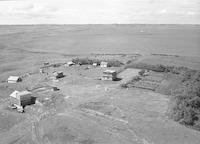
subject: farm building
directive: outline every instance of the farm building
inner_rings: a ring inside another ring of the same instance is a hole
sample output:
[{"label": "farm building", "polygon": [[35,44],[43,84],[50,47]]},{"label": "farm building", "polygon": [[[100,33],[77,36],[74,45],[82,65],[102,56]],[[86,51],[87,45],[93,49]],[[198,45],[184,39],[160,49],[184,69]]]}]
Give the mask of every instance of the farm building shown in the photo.
[{"label": "farm building", "polygon": [[41,67],[39,70],[40,73],[44,73],[44,71]]},{"label": "farm building", "polygon": [[98,64],[97,63],[93,63],[93,66],[97,66]]},{"label": "farm building", "polygon": [[64,77],[64,75],[62,71],[58,71],[60,72],[53,72],[53,74],[57,80],[58,79]]},{"label": "farm building", "polygon": [[108,62],[101,62],[100,67],[108,67]]},{"label": "farm building", "polygon": [[56,87],[52,87],[51,91],[59,91],[60,89]]},{"label": "farm building", "polygon": [[68,67],[75,65],[75,63],[71,61],[69,62],[68,62],[64,65]]},{"label": "farm building", "polygon": [[32,97],[30,92],[28,91],[15,91],[11,94],[10,95],[10,101],[11,105],[12,105],[19,109],[22,108],[23,110],[23,107],[27,105],[34,104],[33,97]]},{"label": "farm building", "polygon": [[101,79],[104,80],[112,80],[110,81],[115,80],[117,79],[117,74],[115,70],[107,70],[103,72],[103,75]]},{"label": "farm building", "polygon": [[18,76],[9,76],[8,81],[7,79],[8,83],[14,83],[21,82],[23,80]]}]

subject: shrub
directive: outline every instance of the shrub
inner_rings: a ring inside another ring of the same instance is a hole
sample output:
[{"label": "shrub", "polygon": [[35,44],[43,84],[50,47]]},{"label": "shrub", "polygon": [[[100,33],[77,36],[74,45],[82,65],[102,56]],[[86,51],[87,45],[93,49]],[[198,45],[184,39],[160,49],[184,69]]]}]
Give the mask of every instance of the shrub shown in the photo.
[{"label": "shrub", "polygon": [[73,62],[76,64],[80,64],[84,65],[93,64],[93,60],[88,58],[74,58],[76,59],[72,59],[72,63]]},{"label": "shrub", "polygon": [[120,85],[122,88],[128,88],[128,84],[126,83],[124,83]]},{"label": "shrub", "polygon": [[154,65],[143,63],[136,63],[134,64],[129,64],[125,67],[128,68],[135,68],[142,69],[151,70],[157,72],[169,72],[173,74],[180,74],[185,72],[186,71],[193,71],[185,67],[179,67],[171,66],[167,66],[159,64],[158,65]]},{"label": "shrub", "polygon": [[192,126],[195,128],[200,129],[200,72],[198,71],[197,70],[194,74],[194,71],[187,71],[186,74],[187,72],[186,76],[185,74],[183,75],[187,77],[182,79],[184,79],[184,82],[182,87],[179,91],[175,91],[174,94],[174,95],[170,100],[170,115],[174,120],[186,125]]},{"label": "shrub", "polygon": [[119,67],[125,64],[123,64],[123,63],[117,60],[107,60],[108,64],[108,67]]},{"label": "shrub", "polygon": [[132,63],[132,60],[129,60],[125,63],[128,64]]},{"label": "shrub", "polygon": [[140,76],[143,76],[145,72],[144,68],[143,71],[142,69],[139,73]]}]

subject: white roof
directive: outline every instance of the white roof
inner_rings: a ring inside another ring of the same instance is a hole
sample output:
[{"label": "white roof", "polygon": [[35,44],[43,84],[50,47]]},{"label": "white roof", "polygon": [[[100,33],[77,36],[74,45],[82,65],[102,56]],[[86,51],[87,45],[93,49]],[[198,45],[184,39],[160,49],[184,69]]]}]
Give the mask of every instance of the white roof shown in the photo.
[{"label": "white roof", "polygon": [[70,61],[71,62],[67,62],[67,64],[74,64],[74,62]]},{"label": "white roof", "polygon": [[9,76],[8,81],[19,81],[17,80],[21,77],[17,76]]},{"label": "white roof", "polygon": [[19,91],[15,91],[9,95],[12,97],[17,98],[17,93],[18,95]]},{"label": "white roof", "polygon": [[115,73],[117,71],[113,70],[108,70],[104,71],[104,73]]},{"label": "white roof", "polygon": [[60,73],[64,73],[61,71],[55,71],[53,73],[57,74]]},{"label": "white roof", "polygon": [[17,91],[15,90],[14,92],[10,94],[10,96],[15,98],[19,98],[20,96],[27,95],[31,94],[31,92],[27,91]]},{"label": "white roof", "polygon": [[108,64],[108,62],[101,62],[101,64]]}]

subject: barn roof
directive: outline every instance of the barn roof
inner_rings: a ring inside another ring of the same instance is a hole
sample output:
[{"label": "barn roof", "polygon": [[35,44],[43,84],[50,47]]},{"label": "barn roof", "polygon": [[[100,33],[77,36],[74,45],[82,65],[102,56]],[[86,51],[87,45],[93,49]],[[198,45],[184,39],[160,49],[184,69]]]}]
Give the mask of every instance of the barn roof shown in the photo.
[{"label": "barn roof", "polygon": [[108,73],[113,74],[111,73],[116,73],[116,71],[114,70],[106,70],[102,73]]},{"label": "barn roof", "polygon": [[10,96],[15,98],[19,98],[19,96],[28,95],[32,93],[28,91],[17,91],[15,90],[14,92],[10,94]]},{"label": "barn roof", "polygon": [[101,65],[105,65],[109,63],[107,62],[103,62],[105,61],[101,62]]},{"label": "barn roof", "polygon": [[17,81],[21,78],[19,76],[9,76],[8,81]]}]

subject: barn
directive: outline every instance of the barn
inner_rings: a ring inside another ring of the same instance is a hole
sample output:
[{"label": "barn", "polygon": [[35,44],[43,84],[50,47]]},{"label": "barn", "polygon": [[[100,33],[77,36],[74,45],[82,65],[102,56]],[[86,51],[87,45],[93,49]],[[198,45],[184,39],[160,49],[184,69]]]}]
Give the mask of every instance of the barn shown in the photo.
[{"label": "barn", "polygon": [[32,94],[31,96],[31,92],[27,91],[14,91],[14,92],[10,94],[10,101],[11,105],[13,105],[18,108],[22,108],[26,106],[27,105],[34,104]]}]

